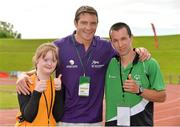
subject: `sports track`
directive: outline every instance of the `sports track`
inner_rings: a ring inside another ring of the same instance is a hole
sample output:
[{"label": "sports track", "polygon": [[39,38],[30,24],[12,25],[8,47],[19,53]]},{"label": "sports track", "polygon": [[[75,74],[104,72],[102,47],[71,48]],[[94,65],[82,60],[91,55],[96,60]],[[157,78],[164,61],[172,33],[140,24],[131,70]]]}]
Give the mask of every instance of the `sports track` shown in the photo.
[{"label": "sports track", "polygon": [[[163,103],[155,103],[154,123],[155,126],[180,126],[180,84],[178,85],[167,85],[166,92],[167,90],[167,100]],[[18,110],[16,109],[8,109],[4,110],[0,110],[0,126],[14,126],[15,122],[15,117]],[[14,84],[15,82],[15,80],[10,80],[0,79],[0,84],[3,85],[10,84]]]}]

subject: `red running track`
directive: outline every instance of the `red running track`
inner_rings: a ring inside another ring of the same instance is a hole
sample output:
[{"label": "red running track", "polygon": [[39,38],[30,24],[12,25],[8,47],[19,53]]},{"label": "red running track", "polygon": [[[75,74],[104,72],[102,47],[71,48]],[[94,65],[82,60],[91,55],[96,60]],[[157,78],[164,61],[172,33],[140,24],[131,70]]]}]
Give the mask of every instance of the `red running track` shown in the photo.
[{"label": "red running track", "polygon": [[155,125],[160,126],[180,126],[180,85],[167,85],[167,90],[166,88],[167,94],[167,99],[165,103],[155,103],[155,113],[154,117],[155,121],[154,120],[155,124]]}]

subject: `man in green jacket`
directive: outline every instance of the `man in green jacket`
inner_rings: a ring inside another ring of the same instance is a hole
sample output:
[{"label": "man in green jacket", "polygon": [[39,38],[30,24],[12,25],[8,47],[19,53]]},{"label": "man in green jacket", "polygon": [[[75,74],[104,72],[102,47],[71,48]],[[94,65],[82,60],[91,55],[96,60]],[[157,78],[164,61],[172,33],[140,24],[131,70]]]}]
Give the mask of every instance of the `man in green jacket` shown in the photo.
[{"label": "man in green jacket", "polygon": [[143,62],[139,61],[139,57],[133,49],[132,44],[133,40],[133,36],[129,27],[127,24],[119,22],[114,24],[110,29],[109,33],[112,45],[119,55],[111,59],[110,63],[109,63],[106,75],[105,97],[106,99],[106,126],[126,125],[127,126],[153,126],[153,102],[164,102],[166,98],[165,87],[163,79],[158,62],[152,58]]}]

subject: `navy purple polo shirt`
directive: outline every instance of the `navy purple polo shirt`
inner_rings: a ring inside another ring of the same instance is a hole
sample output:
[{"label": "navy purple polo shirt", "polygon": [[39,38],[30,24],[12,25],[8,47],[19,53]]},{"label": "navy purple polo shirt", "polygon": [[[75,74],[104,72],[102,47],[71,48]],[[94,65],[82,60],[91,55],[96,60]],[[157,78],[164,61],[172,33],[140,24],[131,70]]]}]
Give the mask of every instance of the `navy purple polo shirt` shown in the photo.
[{"label": "navy purple polo shirt", "polygon": [[[83,45],[75,41],[74,34],[73,32],[73,34],[61,39],[54,42],[55,44],[59,49],[59,57],[60,62],[59,66],[57,70],[57,76],[60,72],[62,75],[62,81],[65,88],[65,104],[64,115],[62,119],[62,122],[74,123],[90,123],[101,122],[102,120],[102,104],[104,92],[105,76],[106,70],[110,59],[116,54],[111,46],[110,42],[104,40],[97,36],[94,36],[93,40],[88,50],[86,52]],[[79,79],[85,72],[85,75],[90,77],[90,88],[89,95],[88,97],[84,97],[78,96],[79,83]],[[83,70],[82,63],[81,65],[80,59],[81,57],[81,59],[85,69]],[[77,47],[78,53],[79,51],[80,58],[79,58],[76,49]]]}]

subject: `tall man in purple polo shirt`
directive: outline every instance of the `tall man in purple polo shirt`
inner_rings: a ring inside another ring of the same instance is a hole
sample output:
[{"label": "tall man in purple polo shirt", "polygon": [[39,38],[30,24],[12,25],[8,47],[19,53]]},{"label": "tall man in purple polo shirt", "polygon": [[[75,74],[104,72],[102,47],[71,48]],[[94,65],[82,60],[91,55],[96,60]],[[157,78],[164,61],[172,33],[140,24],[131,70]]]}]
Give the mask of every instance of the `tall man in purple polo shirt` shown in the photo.
[{"label": "tall man in purple polo shirt", "polygon": [[[64,114],[61,120],[63,123],[61,124],[65,126],[78,125],[76,126],[83,125],[102,125],[101,120],[102,122],[102,110],[103,104],[102,106],[104,92],[105,76],[106,70],[110,59],[116,54],[108,41],[104,40],[97,36],[95,36],[96,29],[98,24],[98,15],[96,11],[93,7],[87,6],[81,6],[76,12],[74,22],[76,29],[72,34],[68,36],[54,42],[59,49],[59,64],[56,70],[56,75],[62,74],[62,82],[64,86],[65,90],[65,101]],[[17,81],[17,92],[28,93],[28,87],[24,84],[27,80],[27,74],[23,74]],[[144,49],[139,52],[141,59],[146,59],[148,56],[148,52]]]}]

